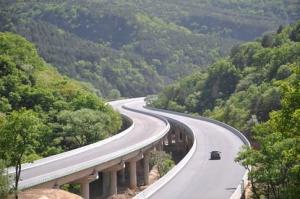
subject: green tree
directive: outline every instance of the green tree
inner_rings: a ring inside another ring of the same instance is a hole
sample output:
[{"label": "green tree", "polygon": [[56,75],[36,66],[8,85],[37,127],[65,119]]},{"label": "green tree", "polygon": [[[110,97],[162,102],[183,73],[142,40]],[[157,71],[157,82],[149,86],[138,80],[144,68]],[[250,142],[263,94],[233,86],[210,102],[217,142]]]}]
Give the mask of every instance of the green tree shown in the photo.
[{"label": "green tree", "polygon": [[266,48],[267,47],[272,47],[274,42],[273,35],[271,34],[268,34],[264,35],[261,42],[262,46]]},{"label": "green tree", "polygon": [[160,176],[162,176],[166,174],[167,172],[173,168],[175,164],[173,160],[171,155],[163,151],[152,151],[150,154],[150,165],[152,166],[157,165]]},{"label": "green tree", "polygon": [[300,93],[299,89],[300,83],[300,66],[295,65],[293,66],[294,74],[289,79],[283,82],[279,82],[283,92],[283,98],[281,102],[282,109],[272,112],[268,121],[259,125],[255,129],[255,138],[259,145],[259,149],[246,149],[239,154],[237,161],[239,161],[247,168],[253,167],[249,174],[249,176],[255,197],[258,198],[263,195],[268,198],[281,199],[295,199],[300,197],[300,191],[299,187],[300,183],[300,127]]},{"label": "green tree", "polygon": [[110,117],[105,114],[103,114],[99,111],[88,109],[83,109],[75,111],[62,111],[58,116],[58,120],[61,126],[62,131],[65,142],[69,143],[68,145],[69,149],[77,148],[106,138],[112,133],[105,124],[110,121]]},{"label": "green tree", "polygon": [[39,135],[44,128],[44,126],[42,122],[33,111],[24,109],[18,111],[14,111],[4,120],[2,120],[0,128],[0,138],[1,158],[9,162],[9,164],[15,167],[15,187],[14,185],[16,199],[18,198],[18,186],[21,174],[21,167],[23,162],[28,154],[34,153],[34,148],[38,145],[37,139]]},{"label": "green tree", "polygon": [[227,60],[220,60],[211,66],[208,71],[208,76],[205,82],[204,89],[203,87],[203,92],[199,101],[198,109],[200,113],[201,112],[206,108],[210,108],[209,109],[213,107],[216,99],[227,99],[235,90],[237,84],[240,78],[238,71],[234,65],[230,62]]},{"label": "green tree", "polygon": [[290,39],[294,41],[299,42],[300,40],[300,21],[297,22],[297,23],[293,28],[290,34]]}]

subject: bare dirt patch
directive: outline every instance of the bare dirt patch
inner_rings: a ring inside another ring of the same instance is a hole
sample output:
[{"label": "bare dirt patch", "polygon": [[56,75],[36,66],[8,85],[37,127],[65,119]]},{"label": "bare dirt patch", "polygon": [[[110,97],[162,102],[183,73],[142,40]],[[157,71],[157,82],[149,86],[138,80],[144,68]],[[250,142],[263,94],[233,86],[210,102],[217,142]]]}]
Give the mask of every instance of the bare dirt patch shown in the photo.
[{"label": "bare dirt patch", "polygon": [[57,189],[31,189],[19,193],[19,198],[22,199],[83,199],[83,198],[75,194],[65,191]]}]

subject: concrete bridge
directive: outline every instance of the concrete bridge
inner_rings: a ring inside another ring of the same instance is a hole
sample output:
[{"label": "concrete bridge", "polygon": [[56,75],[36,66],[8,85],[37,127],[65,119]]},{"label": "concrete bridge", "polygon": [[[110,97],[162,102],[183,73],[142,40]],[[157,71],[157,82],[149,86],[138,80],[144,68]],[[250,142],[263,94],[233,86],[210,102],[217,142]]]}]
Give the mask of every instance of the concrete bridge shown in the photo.
[{"label": "concrete bridge", "polygon": [[[130,127],[117,135],[100,142],[67,152],[39,160],[32,163],[23,165],[20,184],[20,189],[37,188],[58,188],[65,184],[80,184],[81,190],[81,194],[85,199],[105,197],[117,193],[119,184],[127,184],[131,189],[135,189],[138,185],[138,178],[142,179],[144,185],[149,185],[149,152],[152,150],[174,149],[179,148],[184,152],[188,152],[182,161],[164,177],[155,183],[143,192],[139,194],[136,198],[161,198],[165,199],[172,198],[230,198],[233,194],[238,195],[240,188],[236,189],[240,184],[240,181],[245,173],[244,169],[233,161],[234,158],[240,147],[247,142],[239,133],[221,124],[212,123],[212,121],[204,121],[197,118],[192,118],[182,115],[180,116],[173,113],[165,113],[152,110],[147,110],[143,108],[144,103],[143,98],[134,98],[136,99],[121,100],[110,103],[113,107],[131,119],[132,123]],[[218,149],[225,152],[224,156],[219,164],[206,165],[206,159],[209,159],[207,154],[210,149]],[[200,189],[195,188],[191,189],[193,187],[203,186],[208,184],[210,188],[202,191],[203,192],[212,191],[215,187],[217,194],[213,194],[201,197]],[[221,132],[221,134],[216,133],[212,133],[217,141],[203,137],[203,133],[207,134],[206,130]],[[144,173],[141,177],[137,175],[137,168]],[[220,173],[212,174],[216,168],[225,173]],[[182,197],[187,189],[190,191],[188,196]],[[195,183],[194,186],[188,187],[189,182]],[[204,172],[208,172],[208,175],[200,176]],[[212,183],[217,174],[218,180]],[[203,154],[199,158],[197,153]],[[208,180],[208,183],[200,184]],[[201,181],[195,182],[196,178]],[[197,135],[200,130],[201,134]],[[197,142],[201,144],[197,146]]]}]

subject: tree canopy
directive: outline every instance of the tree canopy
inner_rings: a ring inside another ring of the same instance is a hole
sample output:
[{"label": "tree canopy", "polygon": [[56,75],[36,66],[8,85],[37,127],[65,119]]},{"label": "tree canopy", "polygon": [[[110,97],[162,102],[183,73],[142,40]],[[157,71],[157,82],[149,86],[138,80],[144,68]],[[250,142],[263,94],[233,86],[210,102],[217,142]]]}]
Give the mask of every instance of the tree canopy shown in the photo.
[{"label": "tree canopy", "polygon": [[[183,4],[181,0],[146,0],[142,1],[130,0],[122,0],[114,1],[100,0],[52,2],[42,1],[37,2],[27,1],[11,1],[3,0],[0,5],[0,31],[8,31],[20,34],[36,44],[39,52],[44,59],[58,68],[59,72],[75,79],[91,83],[101,96],[108,98],[118,97],[116,93],[126,97],[141,96],[158,92],[166,85],[212,63],[220,57],[228,54],[232,46],[242,41],[248,41],[260,36],[265,32],[273,30],[278,26],[299,18],[299,10],[300,4],[292,0],[263,1],[251,0],[236,1],[228,0],[186,0]],[[273,42],[267,34],[263,43],[269,45]]]},{"label": "tree canopy", "polygon": [[167,87],[157,97],[148,102],[153,106],[178,111],[199,114],[219,120],[231,125],[242,131],[251,140],[253,147],[242,150],[236,160],[249,170],[249,177],[254,198],[285,199],[295,199],[300,197],[300,136],[299,132],[300,112],[300,44],[296,36],[299,32],[299,21],[292,25],[278,29],[277,33],[272,33],[256,41],[239,45],[232,48],[230,56],[213,64],[209,68],[187,77]]},{"label": "tree canopy", "polygon": [[[12,158],[14,159],[7,162],[13,165],[18,161],[22,162],[31,161],[38,158],[55,154],[94,142],[115,134],[121,128],[121,119],[119,114],[115,111],[93,92],[93,88],[87,84],[83,84],[60,75],[53,67],[45,63],[39,56],[36,50],[32,44],[20,36],[10,33],[0,33],[0,111],[1,119],[0,123],[1,151],[1,159],[8,160]],[[77,130],[71,134],[76,137],[86,133],[88,139],[78,143],[73,139],[66,141],[69,126]],[[88,127],[92,125],[93,129],[79,129],[78,124]],[[68,119],[67,115],[74,116],[73,120]],[[87,120],[88,116],[92,116],[94,120]],[[22,149],[24,153],[15,152]],[[19,154],[18,158],[13,156],[13,154]]]},{"label": "tree canopy", "polygon": [[200,114],[218,119],[236,127],[248,133],[253,125],[252,118],[256,118],[260,122],[266,122],[269,118],[269,113],[273,110],[277,110],[281,108],[280,100],[283,91],[280,88],[280,82],[293,75],[292,64],[299,64],[299,52],[300,46],[298,40],[294,40],[293,33],[299,24],[298,22],[291,26],[288,26],[277,33],[270,33],[268,37],[271,37],[273,42],[271,46],[264,46],[264,39],[259,39],[254,42],[250,42],[238,45],[232,48],[230,56],[225,59],[219,60],[213,64],[206,70],[202,70],[175,83],[167,87],[159,95],[157,100],[153,102],[153,106],[179,111]]}]

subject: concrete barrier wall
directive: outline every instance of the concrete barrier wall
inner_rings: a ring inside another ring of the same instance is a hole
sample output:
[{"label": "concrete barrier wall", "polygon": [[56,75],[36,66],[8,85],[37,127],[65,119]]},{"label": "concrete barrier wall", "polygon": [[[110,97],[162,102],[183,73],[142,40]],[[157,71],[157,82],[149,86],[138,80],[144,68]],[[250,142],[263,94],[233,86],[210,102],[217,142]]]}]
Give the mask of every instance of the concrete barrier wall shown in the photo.
[{"label": "concrete barrier wall", "polygon": [[[204,121],[210,122],[223,127],[226,129],[227,129],[240,138],[246,146],[251,147],[251,145],[249,141],[241,132],[234,128],[222,122],[212,119],[204,117],[191,115],[185,113],[181,113],[173,111],[166,110],[149,107],[148,106],[144,108],[146,108],[150,110],[158,111],[167,113],[179,115],[192,118],[197,119]],[[231,195],[230,199],[239,199],[241,198],[244,191],[244,189],[248,184],[248,171],[246,171],[240,183],[233,194]],[[137,197],[137,199],[141,199],[144,197]]]},{"label": "concrete barrier wall", "polygon": [[192,118],[201,120],[213,123],[223,127],[227,129],[233,133],[237,136],[242,140],[244,144],[250,147],[251,146],[249,140],[239,131],[233,127],[230,126],[222,122],[212,119],[200,116],[191,115],[189,114],[172,111],[160,109],[150,107],[146,106],[145,108],[149,109],[150,110],[158,111],[167,113],[179,115]]},{"label": "concrete barrier wall", "polygon": [[[148,188],[141,192],[132,199],[145,199],[150,197],[157,191],[162,188],[175,176],[182,170],[189,161],[195,152],[197,147],[197,144],[195,138],[194,140],[194,135],[192,131],[188,126],[177,120],[172,119],[172,118],[167,117],[166,116],[167,120],[171,121],[184,128],[186,133],[191,137],[193,141],[193,145],[189,151],[182,160],[161,178],[157,181],[149,186]],[[148,113],[141,111],[143,113],[154,115],[156,115],[157,114]]]},{"label": "concrete barrier wall", "polygon": [[[95,143],[91,144],[75,149],[68,151],[62,153],[37,160],[31,163],[28,163],[22,164],[22,171],[27,170],[25,169],[37,167],[48,163],[50,162],[59,160],[65,158],[84,152],[93,148],[99,147],[112,141],[115,140],[119,139],[128,133],[133,129],[135,125],[132,120],[132,119],[125,115],[122,115],[123,118],[131,123],[131,124],[128,128],[117,134],[106,139],[99,141]],[[14,174],[15,172],[15,168],[12,168],[12,167],[8,169],[8,173],[10,174]]]},{"label": "concrete barrier wall", "polygon": [[[66,176],[70,176],[76,173],[89,169],[97,167],[102,168],[109,163],[116,164],[122,160],[126,160],[126,158],[132,158],[129,156],[140,153],[141,150],[145,149],[145,150],[157,143],[158,141],[168,133],[170,129],[170,125],[167,120],[161,117],[155,116],[161,119],[167,126],[159,133],[141,142],[115,152],[107,155],[74,165],[36,177],[26,181],[26,183],[20,182],[19,187],[20,189],[24,189],[36,186],[40,184],[49,183],[55,180],[56,181],[62,179]],[[76,155],[81,152],[97,147],[116,139],[119,139],[129,132],[133,129],[135,124],[133,123],[129,128],[122,132],[116,135],[102,141],[80,148],[51,157],[39,160],[37,163],[31,164],[26,165],[25,169],[29,167],[33,168],[39,166],[39,165],[48,163],[52,161],[56,161],[60,159],[74,155]]]}]

